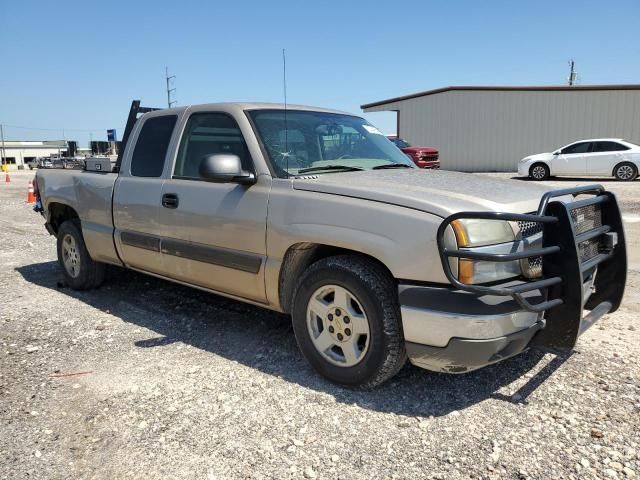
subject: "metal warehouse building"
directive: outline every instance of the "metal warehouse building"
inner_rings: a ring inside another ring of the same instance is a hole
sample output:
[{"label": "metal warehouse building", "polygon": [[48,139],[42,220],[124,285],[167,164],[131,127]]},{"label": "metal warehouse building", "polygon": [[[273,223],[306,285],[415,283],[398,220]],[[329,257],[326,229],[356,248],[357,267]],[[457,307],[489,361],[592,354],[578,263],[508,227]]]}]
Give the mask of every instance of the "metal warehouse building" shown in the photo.
[{"label": "metal warehouse building", "polygon": [[607,137],[622,138],[640,144],[640,85],[594,85],[590,86],[563,86],[529,87],[501,86],[495,87],[451,86],[362,105],[363,112],[396,111],[398,136],[415,146],[433,147],[439,149],[442,168],[463,171],[515,171],[519,159],[531,154],[552,151],[575,140]]}]

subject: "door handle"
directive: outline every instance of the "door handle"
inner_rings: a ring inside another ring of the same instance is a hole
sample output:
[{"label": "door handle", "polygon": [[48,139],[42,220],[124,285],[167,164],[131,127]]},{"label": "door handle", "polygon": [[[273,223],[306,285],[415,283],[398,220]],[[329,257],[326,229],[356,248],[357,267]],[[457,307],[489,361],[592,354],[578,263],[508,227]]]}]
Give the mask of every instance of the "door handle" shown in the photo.
[{"label": "door handle", "polygon": [[179,203],[179,199],[177,194],[169,193],[167,193],[162,195],[162,206],[166,208],[172,209],[176,209],[177,208]]}]

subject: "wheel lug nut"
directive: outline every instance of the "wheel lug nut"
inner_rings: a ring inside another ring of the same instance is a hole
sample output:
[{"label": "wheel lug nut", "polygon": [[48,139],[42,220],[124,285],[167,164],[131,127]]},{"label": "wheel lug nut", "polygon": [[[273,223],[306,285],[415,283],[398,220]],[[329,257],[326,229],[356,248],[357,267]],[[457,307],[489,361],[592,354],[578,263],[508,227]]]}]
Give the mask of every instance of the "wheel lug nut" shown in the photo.
[{"label": "wheel lug nut", "polygon": [[329,321],[332,321],[334,317],[333,316],[332,314],[328,314],[328,317],[327,317]]},{"label": "wheel lug nut", "polygon": [[340,332],[337,336],[338,340],[342,341],[343,340],[343,336]]},{"label": "wheel lug nut", "polygon": [[346,317],[343,317],[343,322],[346,324],[350,323],[350,318],[348,316],[344,316]]},{"label": "wheel lug nut", "polygon": [[335,333],[333,332],[335,331],[333,326],[330,326],[329,328],[329,332],[331,333]]},{"label": "wheel lug nut", "polygon": [[336,316],[340,316],[341,315],[341,311],[340,309],[336,309],[335,312]]},{"label": "wheel lug nut", "polygon": [[347,336],[350,336],[351,334],[351,330],[348,328],[346,328],[345,331],[344,331]]}]

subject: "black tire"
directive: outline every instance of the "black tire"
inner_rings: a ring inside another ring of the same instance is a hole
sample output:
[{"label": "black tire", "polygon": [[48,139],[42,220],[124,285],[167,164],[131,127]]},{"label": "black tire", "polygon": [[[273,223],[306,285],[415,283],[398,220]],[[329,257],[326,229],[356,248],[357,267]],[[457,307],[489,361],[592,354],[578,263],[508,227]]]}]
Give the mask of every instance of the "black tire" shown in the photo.
[{"label": "black tire", "polygon": [[[294,295],[292,316],[294,332],[300,349],[307,360],[315,370],[331,381],[348,387],[366,389],[379,385],[394,376],[407,361],[396,283],[382,266],[371,260],[353,255],[341,255],[320,260],[309,267],[302,275]],[[368,347],[359,363],[352,366],[340,366],[332,364],[316,348],[310,335],[307,320],[307,306],[314,292],[326,285],[336,285],[346,289],[356,297],[366,313],[369,329]]]},{"label": "black tire", "polygon": [[550,175],[550,169],[546,164],[542,163],[534,163],[530,168],[529,173],[529,177],[534,180],[541,181],[549,179]]},{"label": "black tire", "polygon": [[[103,282],[105,273],[105,265],[92,259],[87,251],[81,231],[80,224],[77,219],[64,221],[58,230],[57,237],[57,249],[58,261],[63,271],[65,284],[76,290],[86,290],[98,287]],[[72,275],[65,265],[65,256],[63,243],[67,241],[67,237],[72,237],[74,244],[73,253],[76,260],[76,276]]]},{"label": "black tire", "polygon": [[613,172],[613,176],[619,181],[632,181],[636,179],[638,175],[638,170],[635,164],[628,162],[622,162],[615,166]]}]

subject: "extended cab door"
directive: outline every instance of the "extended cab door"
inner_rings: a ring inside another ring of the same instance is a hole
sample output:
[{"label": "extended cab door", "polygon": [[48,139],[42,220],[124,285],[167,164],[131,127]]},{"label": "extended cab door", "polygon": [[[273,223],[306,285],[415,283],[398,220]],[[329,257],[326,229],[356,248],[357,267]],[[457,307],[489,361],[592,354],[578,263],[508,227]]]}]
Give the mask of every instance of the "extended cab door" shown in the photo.
[{"label": "extended cab door", "polygon": [[587,175],[587,157],[592,147],[592,142],[578,142],[563,148],[557,156],[551,161],[552,167],[551,175]]},{"label": "extended cab door", "polygon": [[162,185],[164,181],[164,172],[173,133],[178,120],[178,115],[153,113],[143,117],[141,126],[137,124],[125,150],[124,161],[115,185],[113,205],[116,244],[120,257],[127,266],[159,274],[165,273],[160,252],[160,238],[158,234],[159,211],[162,203]]},{"label": "extended cab door", "polygon": [[191,111],[184,121],[184,128],[170,176],[162,186],[162,196],[174,199],[174,204],[161,206],[158,219],[162,242],[162,255],[169,276],[181,281],[260,302],[266,302],[264,278],[266,255],[266,219],[271,180],[270,175],[257,175],[257,183],[249,186],[235,183],[213,183],[200,178],[199,165],[206,155],[221,153],[234,154],[240,157],[245,170],[256,172],[245,138],[253,132],[242,131],[233,115],[223,112]]}]

